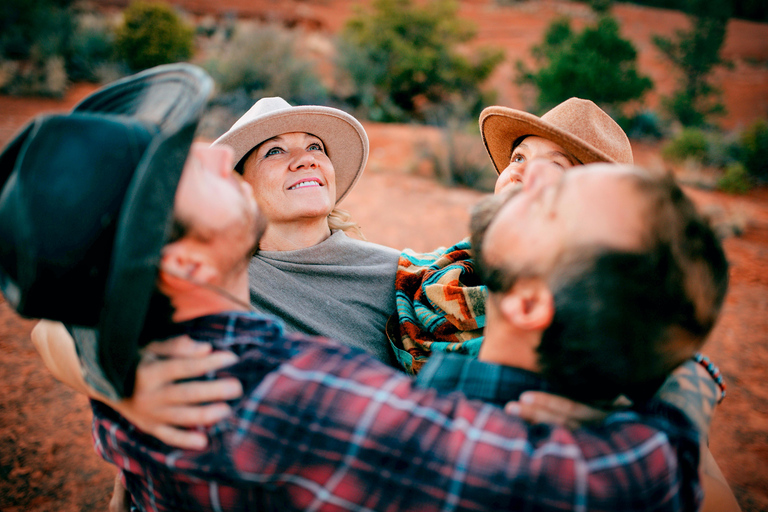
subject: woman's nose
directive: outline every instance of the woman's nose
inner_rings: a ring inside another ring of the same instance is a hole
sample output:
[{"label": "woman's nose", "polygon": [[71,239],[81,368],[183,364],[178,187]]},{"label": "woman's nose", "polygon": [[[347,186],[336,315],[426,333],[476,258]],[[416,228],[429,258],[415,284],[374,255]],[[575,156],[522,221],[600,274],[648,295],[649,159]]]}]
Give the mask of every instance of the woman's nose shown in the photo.
[{"label": "woman's nose", "polygon": [[299,170],[305,168],[310,168],[316,166],[316,160],[312,152],[305,151],[292,159],[290,168],[293,170]]},{"label": "woman's nose", "polygon": [[524,182],[524,190],[533,190],[536,188],[545,187],[554,184],[561,178],[563,171],[561,167],[545,159],[537,159],[529,162],[526,171],[526,178]]}]

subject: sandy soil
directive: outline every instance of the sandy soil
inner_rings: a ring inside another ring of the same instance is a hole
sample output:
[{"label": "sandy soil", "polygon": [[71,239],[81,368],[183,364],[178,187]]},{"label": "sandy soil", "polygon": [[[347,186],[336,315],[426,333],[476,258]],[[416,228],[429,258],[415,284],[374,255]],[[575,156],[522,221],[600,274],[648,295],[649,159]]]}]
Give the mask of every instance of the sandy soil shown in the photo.
[{"label": "sandy soil", "polygon": [[[91,445],[88,401],[55,381],[43,368],[28,337],[33,322],[18,318],[0,298],[0,384],[0,511],[47,511],[106,510],[115,470],[96,456]],[[725,245],[732,266],[730,292],[721,318],[705,350],[722,369],[728,385],[728,397],[718,409],[712,426],[711,448],[745,512],[768,510],[768,388],[764,383],[768,359],[768,189],[763,188],[739,197],[688,187],[691,197],[723,225],[740,227],[744,234],[726,238]],[[415,127],[367,124],[372,150],[367,172],[343,205],[358,219],[370,241],[425,251],[454,242],[465,236],[469,208],[483,195],[477,191],[443,187],[429,176],[427,164],[419,160],[423,144],[439,143],[439,133]],[[723,71],[729,126],[744,124],[768,112],[768,25],[735,21],[729,29],[725,52],[737,61],[734,69]],[[582,5],[568,2],[528,2],[502,9],[485,0],[463,1],[462,13],[479,22],[482,42],[506,45],[509,55],[524,54],[552,16],[566,11],[580,21],[590,16]],[[258,0],[221,0],[214,5],[218,13],[232,11],[285,21],[325,34],[334,33],[352,9],[352,0],[290,1],[275,3]],[[648,41],[656,29],[666,33],[685,25],[685,18],[675,13],[621,4],[615,8],[624,32],[637,38],[641,63],[661,87],[674,87],[674,82]],[[39,112],[67,109],[94,88],[78,84],[62,101],[0,97],[0,145],[5,145],[20,126]],[[663,165],[656,145],[633,142],[636,161],[651,168]],[[502,103],[517,106],[522,104],[506,74],[512,67],[494,76]],[[180,0],[189,10],[202,15],[214,8],[206,1]]]}]

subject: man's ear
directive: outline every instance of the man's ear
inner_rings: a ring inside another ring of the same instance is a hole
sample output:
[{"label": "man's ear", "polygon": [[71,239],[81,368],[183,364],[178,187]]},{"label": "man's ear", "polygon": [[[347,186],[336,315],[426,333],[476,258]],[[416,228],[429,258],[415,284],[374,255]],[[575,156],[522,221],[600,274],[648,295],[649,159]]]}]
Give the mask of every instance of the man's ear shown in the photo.
[{"label": "man's ear", "polygon": [[536,331],[542,331],[549,327],[554,317],[554,300],[552,292],[546,282],[538,278],[525,278],[517,281],[510,291],[505,294],[498,305],[501,313],[508,323],[521,330]]},{"label": "man's ear", "polygon": [[163,249],[160,264],[160,278],[161,282],[168,284],[181,280],[196,283],[211,283],[216,281],[219,276],[219,270],[212,263],[205,252],[199,250],[198,244],[184,239],[167,245]]}]

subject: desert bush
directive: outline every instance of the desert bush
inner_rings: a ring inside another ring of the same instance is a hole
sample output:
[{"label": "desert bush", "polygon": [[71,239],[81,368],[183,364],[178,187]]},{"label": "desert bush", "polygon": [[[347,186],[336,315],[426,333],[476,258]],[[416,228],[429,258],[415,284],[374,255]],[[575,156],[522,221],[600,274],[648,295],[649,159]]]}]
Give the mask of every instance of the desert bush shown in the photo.
[{"label": "desert bush", "polygon": [[296,50],[297,39],[293,33],[276,26],[263,26],[255,29],[240,27],[236,29],[231,40],[212,53],[211,57],[203,64],[215,80],[224,95],[217,100],[221,103],[227,103],[236,110],[243,112],[262,96],[279,96],[294,104],[324,104],[327,99],[327,91],[312,68],[312,62],[301,57]]},{"label": "desert bush", "polygon": [[694,128],[686,128],[662,146],[662,156],[666,159],[675,162],[682,162],[688,160],[693,160],[703,164],[707,162],[709,144],[706,133],[702,130]]},{"label": "desert bush", "polygon": [[726,167],[723,175],[717,180],[717,188],[725,192],[736,194],[745,194],[751,189],[752,185],[750,176],[745,166],[740,162],[734,162]]},{"label": "desert bush", "polygon": [[369,118],[378,121],[430,121],[443,124],[450,117],[463,115],[473,117],[478,114],[483,102],[480,85],[503,59],[501,50],[483,49],[473,52],[459,51],[459,45],[470,41],[475,36],[475,29],[457,15],[458,5],[455,1],[431,0],[426,3],[407,0],[375,0],[372,11],[359,10],[347,23],[340,36],[338,50],[338,67],[346,73],[339,95]]},{"label": "desert bush", "polygon": [[589,99],[602,106],[614,110],[627,101],[641,98],[652,86],[651,79],[638,73],[637,66],[637,53],[631,42],[620,37],[618,22],[609,15],[602,15],[595,25],[586,27],[579,33],[573,31],[568,18],[562,18],[554,21],[547,29],[543,42],[533,47],[533,55],[540,69],[534,71],[530,70],[519,60],[517,64],[518,74],[517,83],[534,85],[538,91],[538,107],[540,111],[547,110],[573,96]]},{"label": "desert bush", "polygon": [[473,124],[472,129],[462,129],[458,120],[452,120],[446,128],[441,129],[443,142],[438,152],[433,150],[429,157],[432,161],[438,179],[447,186],[462,186],[485,192],[493,192],[497,176],[477,130]]},{"label": "desert bush", "polygon": [[76,81],[81,80],[95,82],[101,81],[103,68],[114,64],[115,56],[115,35],[109,26],[103,23],[87,23],[81,17],[72,36],[67,57],[67,71],[71,80]]},{"label": "desert bush", "polygon": [[664,131],[662,123],[658,115],[654,111],[648,110],[642,110],[629,115],[618,115],[616,120],[630,139],[645,139],[656,140],[661,139],[664,135]]},{"label": "desert bush", "polygon": [[762,119],[755,122],[742,132],[740,139],[740,158],[749,174],[759,181],[768,182],[768,121]]},{"label": "desert bush", "polygon": [[66,90],[68,82],[64,57],[67,53],[74,25],[69,0],[4,0],[0,5],[0,62],[2,62],[2,75],[0,79],[0,93],[19,95],[61,96]]},{"label": "desert bush", "polygon": [[115,42],[118,54],[134,72],[158,65],[187,60],[192,56],[194,37],[194,30],[182,21],[171,6],[161,3],[156,3],[139,0],[132,2],[124,12],[123,24],[117,29]]}]

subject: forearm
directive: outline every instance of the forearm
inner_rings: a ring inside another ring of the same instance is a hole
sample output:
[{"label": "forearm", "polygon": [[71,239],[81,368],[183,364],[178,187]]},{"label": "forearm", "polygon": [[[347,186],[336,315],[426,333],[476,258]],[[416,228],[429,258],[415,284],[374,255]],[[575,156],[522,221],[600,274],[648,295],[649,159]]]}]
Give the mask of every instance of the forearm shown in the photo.
[{"label": "forearm", "polygon": [[97,392],[87,385],[83,377],[74,341],[62,323],[42,319],[34,328],[31,333],[31,339],[46,366],[55,378],[76,391],[97,399],[102,399]]},{"label": "forearm", "polygon": [[693,422],[703,439],[707,439],[715,406],[721,396],[721,390],[704,367],[693,360],[688,360],[675,370],[667,379],[658,392],[658,397],[665,402],[671,404],[684,412],[689,419]]}]

